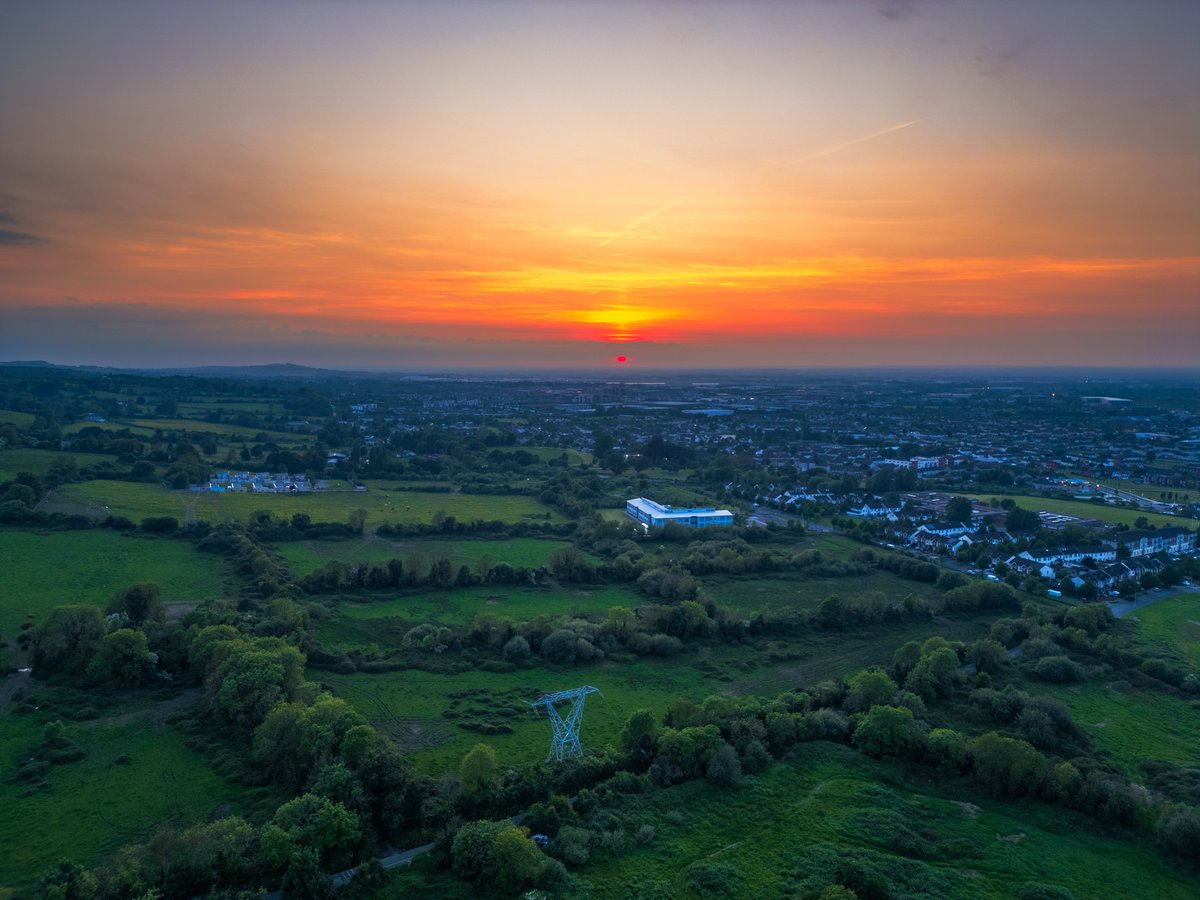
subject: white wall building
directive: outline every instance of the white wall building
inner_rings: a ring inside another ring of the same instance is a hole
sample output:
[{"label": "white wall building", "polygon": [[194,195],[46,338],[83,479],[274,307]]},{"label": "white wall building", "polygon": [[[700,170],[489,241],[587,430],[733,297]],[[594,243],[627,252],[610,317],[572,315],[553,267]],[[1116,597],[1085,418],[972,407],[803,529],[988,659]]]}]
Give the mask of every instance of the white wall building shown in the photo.
[{"label": "white wall building", "polygon": [[717,526],[728,526],[733,524],[733,515],[730,511],[711,508],[677,508],[660,504],[645,498],[635,498],[627,501],[626,513],[633,519],[649,527],[662,527],[671,522],[684,527],[697,528]]}]

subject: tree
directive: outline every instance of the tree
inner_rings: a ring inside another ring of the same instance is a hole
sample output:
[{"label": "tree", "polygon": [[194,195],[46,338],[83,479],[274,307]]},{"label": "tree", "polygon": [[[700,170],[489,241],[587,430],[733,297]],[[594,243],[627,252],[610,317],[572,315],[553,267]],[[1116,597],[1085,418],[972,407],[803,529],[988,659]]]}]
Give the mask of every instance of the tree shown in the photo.
[{"label": "tree", "polygon": [[708,781],[724,788],[735,786],[741,779],[741,764],[736,752],[730,744],[722,741],[713,752],[706,766],[705,775]]},{"label": "tree", "polygon": [[892,671],[898,680],[903,681],[917,664],[921,656],[921,645],[914,641],[909,641],[896,650],[892,659]]},{"label": "tree", "polygon": [[955,682],[959,663],[956,653],[950,647],[940,647],[928,655],[924,654],[905,680],[905,688],[915,693],[927,702],[949,693]]},{"label": "tree", "polygon": [[1200,857],[1200,811],[1197,807],[1178,804],[1170,806],[1159,820],[1155,828],[1156,841],[1163,850],[1184,860],[1189,860],[1195,863]]},{"label": "tree", "polygon": [[40,678],[58,672],[73,675],[83,674],[104,637],[105,627],[99,611],[95,607],[83,605],[69,605],[55,608],[42,626],[37,629],[34,641],[33,668]]},{"label": "tree", "polygon": [[966,497],[957,495],[948,500],[945,510],[945,514],[947,521],[954,523],[966,523],[970,521],[973,513],[973,507],[970,499]]},{"label": "tree", "polygon": [[105,635],[92,659],[87,671],[89,677],[101,681],[107,681],[122,687],[133,687],[145,680],[150,673],[152,659],[145,634],[138,629],[122,628]]},{"label": "tree", "polygon": [[95,878],[79,864],[65,859],[60,861],[40,878],[37,884],[36,895],[40,900],[94,900],[97,895],[97,884]]},{"label": "tree", "polygon": [[707,762],[721,742],[720,730],[714,725],[705,725],[698,727],[689,727],[678,730],[664,729],[659,737],[659,756],[650,772],[663,783],[670,783],[696,777],[702,773]]},{"label": "tree", "polygon": [[1009,511],[1005,518],[1005,527],[1010,531],[1031,531],[1037,529],[1040,525],[1040,520],[1035,511],[1022,508],[1014,505]]},{"label": "tree", "polygon": [[279,701],[293,699],[303,676],[304,657],[297,649],[274,638],[261,638],[252,643],[244,640],[231,642],[237,652],[230,652],[209,677],[206,684],[212,711],[220,718],[233,725],[248,728],[256,727]]},{"label": "tree", "polygon": [[323,692],[311,704],[282,702],[273,707],[253,734],[252,754],[255,761],[272,773],[274,779],[295,789],[307,784],[313,776],[337,757],[345,738],[353,729],[365,725],[365,719],[344,700]]},{"label": "tree", "polygon": [[453,869],[461,877],[470,881],[483,882],[494,880],[496,876],[496,867],[493,849],[495,838],[510,826],[506,821],[481,821],[466,824],[459,828],[453,839],[451,850]]},{"label": "tree", "polygon": [[636,614],[626,607],[617,605],[609,607],[604,625],[605,629],[621,640],[625,640],[636,628],[637,623]]},{"label": "tree", "polygon": [[292,851],[282,885],[283,896],[302,898],[327,898],[331,893],[330,880],[321,870],[319,855],[315,849],[308,847],[297,847]]},{"label": "tree", "polygon": [[1012,796],[1019,796],[1030,791],[1043,757],[1037,750],[1025,741],[1002,736],[994,732],[989,732],[972,741],[968,747],[976,777],[986,787],[995,793]]},{"label": "tree", "polygon": [[460,790],[465,797],[485,797],[491,794],[496,785],[499,769],[496,753],[487,745],[478,742],[464,757],[460,766]]},{"label": "tree", "polygon": [[105,609],[105,614],[124,614],[132,625],[139,626],[148,620],[163,621],[165,617],[162,600],[162,589],[157,583],[139,583],[117,594],[110,600]]},{"label": "tree", "polygon": [[280,806],[269,824],[284,834],[293,846],[307,847],[316,851],[321,865],[339,864],[348,861],[348,852],[358,844],[362,837],[361,826],[357,817],[342,804],[307,792]]},{"label": "tree", "polygon": [[659,726],[652,712],[646,709],[640,709],[630,715],[621,733],[620,746],[623,753],[637,759],[650,759],[657,750]]},{"label": "tree", "polygon": [[967,648],[967,659],[975,665],[978,672],[986,672],[990,674],[994,674],[1002,669],[1008,662],[1008,655],[1003,645],[993,639],[983,639],[974,642]]},{"label": "tree", "polygon": [[852,739],[855,746],[867,754],[874,757],[891,756],[910,758],[918,756],[924,749],[923,735],[914,720],[911,710],[901,707],[876,705],[861,717]]},{"label": "tree", "polygon": [[522,636],[518,635],[513,635],[505,644],[503,648],[503,656],[505,660],[512,662],[528,659],[531,652],[528,641]]},{"label": "tree", "polygon": [[863,712],[878,704],[885,704],[892,700],[897,690],[897,685],[882,669],[873,668],[858,672],[849,679],[845,707],[851,712]]},{"label": "tree", "polygon": [[511,826],[498,833],[493,840],[491,850],[495,865],[497,881],[500,886],[515,890],[532,885],[540,878],[546,867],[546,858],[534,842],[530,839],[528,829],[520,826]]},{"label": "tree", "polygon": [[943,774],[958,775],[965,766],[968,758],[966,741],[960,733],[950,728],[933,729],[927,736],[926,745],[926,758],[929,763],[937,767]]},{"label": "tree", "polygon": [[578,548],[568,545],[557,550],[549,556],[548,565],[553,575],[561,581],[574,582],[586,582],[591,580],[594,575],[594,569]]}]

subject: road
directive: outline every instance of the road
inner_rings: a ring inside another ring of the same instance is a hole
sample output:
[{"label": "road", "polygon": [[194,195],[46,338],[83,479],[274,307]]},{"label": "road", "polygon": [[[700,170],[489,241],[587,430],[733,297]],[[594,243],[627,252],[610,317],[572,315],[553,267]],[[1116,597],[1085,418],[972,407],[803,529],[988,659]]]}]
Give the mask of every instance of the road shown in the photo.
[{"label": "road", "polygon": [[[435,843],[428,843],[405,850],[399,850],[389,847],[387,853],[378,859],[385,870],[408,864],[416,857],[434,850]],[[358,866],[330,875],[331,888],[335,891],[350,884],[359,867]],[[282,900],[283,896],[282,891],[275,891],[266,895],[266,900]],[[515,825],[522,824],[525,815],[520,814],[509,818],[509,822]]]}]

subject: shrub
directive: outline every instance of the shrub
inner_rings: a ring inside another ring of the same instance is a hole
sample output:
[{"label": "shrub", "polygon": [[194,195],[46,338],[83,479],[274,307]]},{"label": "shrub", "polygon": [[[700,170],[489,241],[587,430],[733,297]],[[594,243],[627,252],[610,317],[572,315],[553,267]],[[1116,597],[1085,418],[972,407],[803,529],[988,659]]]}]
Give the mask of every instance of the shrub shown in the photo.
[{"label": "shrub", "polygon": [[1034,785],[1037,772],[1043,760],[1042,754],[1025,741],[1001,736],[992,731],[972,741],[969,746],[976,777],[984,786],[995,793],[1012,796],[1019,796],[1029,792]]},{"label": "shrub", "polygon": [[555,855],[565,863],[572,866],[583,866],[590,860],[590,847],[593,834],[585,828],[573,826],[562,826],[551,847]]},{"label": "shrub", "polygon": [[722,787],[731,787],[737,784],[741,778],[741,765],[736,752],[730,744],[724,742],[718,746],[709,759],[705,772],[706,778],[712,783]]},{"label": "shrub", "polygon": [[1084,674],[1082,667],[1064,655],[1042,657],[1033,665],[1033,676],[1045,681],[1060,682],[1077,681],[1082,679]]},{"label": "shrub", "polygon": [[853,736],[853,744],[867,754],[874,757],[893,756],[903,758],[912,758],[921,754],[924,744],[923,735],[914,720],[912,712],[908,709],[890,706],[874,706],[860,718]]},{"label": "shrub", "polygon": [[530,647],[528,641],[523,637],[519,635],[515,635],[503,646],[503,655],[505,660],[511,662],[515,662],[527,659],[530,655]]},{"label": "shrub", "polygon": [[691,890],[703,897],[735,897],[741,895],[741,877],[735,868],[729,864],[717,862],[718,863],[698,863],[688,869],[688,884]]},{"label": "shrub", "polygon": [[1169,807],[1157,822],[1155,829],[1155,838],[1160,848],[1169,853],[1196,864],[1200,859],[1200,808],[1180,804]]}]

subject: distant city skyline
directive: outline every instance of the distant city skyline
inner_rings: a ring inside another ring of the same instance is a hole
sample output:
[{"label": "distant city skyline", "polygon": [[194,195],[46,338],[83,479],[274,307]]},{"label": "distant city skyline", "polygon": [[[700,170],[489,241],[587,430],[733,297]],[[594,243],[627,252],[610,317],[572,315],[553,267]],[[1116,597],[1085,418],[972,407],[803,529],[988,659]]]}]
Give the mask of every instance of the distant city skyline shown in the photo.
[{"label": "distant city skyline", "polygon": [[745,368],[755,366],[1191,366],[1200,350],[1200,2],[1049,0],[1045,2],[617,2],[197,3],[52,1],[0,3],[0,359],[147,368],[287,362],[340,369],[448,370],[481,367]]}]

